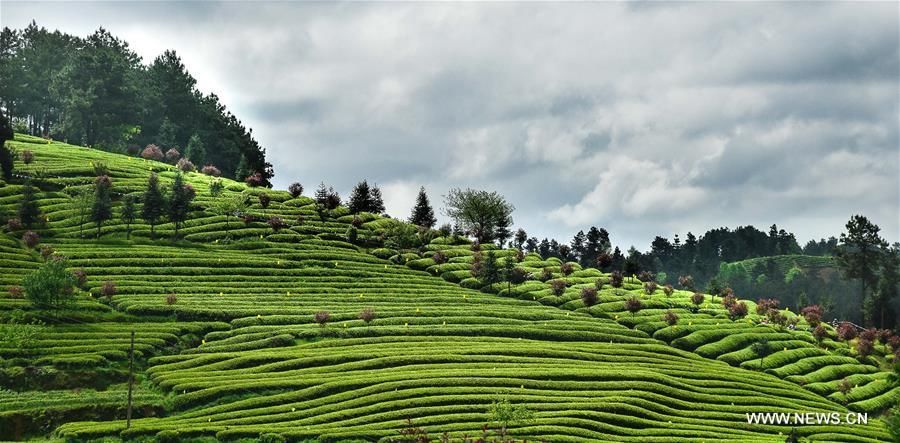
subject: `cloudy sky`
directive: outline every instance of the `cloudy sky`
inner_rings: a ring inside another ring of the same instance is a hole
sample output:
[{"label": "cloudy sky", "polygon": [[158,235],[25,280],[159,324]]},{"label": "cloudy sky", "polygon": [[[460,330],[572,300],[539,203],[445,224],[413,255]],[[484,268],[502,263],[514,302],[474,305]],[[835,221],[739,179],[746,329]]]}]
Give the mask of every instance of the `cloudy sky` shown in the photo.
[{"label": "cloudy sky", "polygon": [[20,3],[0,1],[1,24],[21,28],[33,19],[43,26],[85,36],[101,25],[126,40],[147,63],[168,47],[176,50],[204,92],[216,92],[268,150],[279,189],[298,179],[310,190],[323,180],[345,193],[362,177],[381,185],[391,215],[407,217],[418,187],[424,184],[437,207],[450,186],[498,190],[516,206],[515,223],[534,235],[565,238],[592,225],[607,227],[617,245],[647,249],[653,236],[751,224],[763,229],[773,223],[796,233],[801,241],[840,233],[850,214],[863,213],[880,225],[889,241],[900,241],[900,5],[896,3],[489,3],[410,3],[188,2]]}]

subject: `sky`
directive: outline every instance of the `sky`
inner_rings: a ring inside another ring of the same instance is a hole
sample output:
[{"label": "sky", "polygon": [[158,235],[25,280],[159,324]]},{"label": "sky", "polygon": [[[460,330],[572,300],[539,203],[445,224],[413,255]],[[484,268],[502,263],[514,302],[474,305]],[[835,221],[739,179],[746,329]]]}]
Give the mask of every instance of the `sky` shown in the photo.
[{"label": "sky", "polygon": [[840,234],[852,214],[863,214],[878,224],[889,241],[900,241],[900,3],[724,2],[658,3],[521,3],[103,2],[0,2],[0,24],[20,29],[30,22],[82,36],[102,26],[128,42],[147,64],[166,49],[176,50],[204,93],[214,92],[251,129],[275,167],[277,189],[299,180],[310,192],[323,181],[345,195],[362,178],[381,186],[389,215],[407,218],[419,187],[424,185],[438,213],[450,187],[497,190],[515,206],[514,223],[534,236],[564,240],[591,226],[606,227],[616,245],[647,250],[653,237],[752,224],[765,231],[773,223],[796,234],[800,242]]}]

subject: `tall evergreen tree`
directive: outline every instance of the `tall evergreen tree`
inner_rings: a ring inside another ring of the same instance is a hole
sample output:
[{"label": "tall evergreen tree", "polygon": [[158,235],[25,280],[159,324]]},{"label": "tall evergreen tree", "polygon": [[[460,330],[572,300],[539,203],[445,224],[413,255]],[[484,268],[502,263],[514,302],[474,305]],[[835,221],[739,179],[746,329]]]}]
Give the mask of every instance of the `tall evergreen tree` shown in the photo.
[{"label": "tall evergreen tree", "polygon": [[420,187],[416,202],[409,219],[409,222],[422,227],[429,228],[433,228],[437,221],[435,217],[434,211],[430,204],[429,200],[424,187]]},{"label": "tall evergreen tree", "polygon": [[892,308],[892,303],[900,293],[900,250],[896,244],[894,247],[884,249],[882,254],[881,273],[878,283],[878,287],[874,294],[874,301],[875,313],[872,317],[878,319],[879,328],[886,329],[894,329],[896,321],[895,311]]},{"label": "tall evergreen tree", "polygon": [[579,230],[577,234],[573,238],[570,244],[571,255],[573,256],[574,260],[578,261],[582,266],[586,266],[589,259],[586,254],[587,250],[586,245],[586,236],[583,230]]},{"label": "tall evergreen tree", "polygon": [[487,285],[491,285],[501,281],[501,271],[497,259],[496,254],[493,250],[489,250],[486,254],[484,262],[481,268],[480,277],[482,284]]},{"label": "tall evergreen tree", "polygon": [[94,200],[91,213],[91,219],[96,225],[96,238],[100,237],[102,223],[112,218],[111,182],[110,177],[103,175],[96,178],[95,183],[95,191]]},{"label": "tall evergreen tree", "polygon": [[148,184],[143,196],[142,209],[142,218],[150,225],[151,231],[151,238],[155,238],[155,226],[162,217],[165,211],[165,198],[160,190],[158,176],[152,172],[148,180]]},{"label": "tall evergreen tree", "polygon": [[40,222],[41,213],[37,203],[35,188],[29,178],[24,183],[22,189],[22,199],[21,199],[17,214],[20,221],[25,227],[30,228]]},{"label": "tall evergreen tree", "polygon": [[837,251],[836,261],[841,268],[845,276],[850,279],[860,279],[860,287],[861,301],[865,304],[867,289],[874,287],[878,278],[877,271],[881,260],[882,250],[888,244],[879,236],[880,228],[865,217],[860,215],[853,215],[846,225],[847,232],[840,234],[840,245]]},{"label": "tall evergreen tree", "polygon": [[375,214],[381,214],[385,212],[385,207],[382,194],[380,189],[376,184],[372,186],[370,193],[370,197],[371,205],[368,211]]},{"label": "tall evergreen tree", "polygon": [[520,228],[516,232],[514,238],[514,242],[513,244],[515,248],[520,250],[524,249],[528,239],[527,233],[524,229]]},{"label": "tall evergreen tree", "polygon": [[130,239],[131,230],[131,226],[134,222],[137,214],[135,203],[135,197],[129,194],[124,196],[120,217],[122,222],[126,225],[126,239]]},{"label": "tall evergreen tree", "polygon": [[174,237],[177,239],[180,226],[189,218],[191,202],[195,196],[195,192],[191,186],[184,183],[182,174],[179,171],[175,176],[172,186],[168,206],[168,214],[170,219],[174,225]]},{"label": "tall evergreen tree", "polygon": [[184,155],[187,158],[196,165],[197,165],[198,169],[204,165],[206,161],[206,151],[203,143],[198,134],[195,133],[190,137]]},{"label": "tall evergreen tree", "polygon": [[373,205],[371,198],[371,189],[366,180],[363,180],[357,184],[353,189],[350,196],[348,207],[352,214],[356,214],[362,212],[369,212]]}]

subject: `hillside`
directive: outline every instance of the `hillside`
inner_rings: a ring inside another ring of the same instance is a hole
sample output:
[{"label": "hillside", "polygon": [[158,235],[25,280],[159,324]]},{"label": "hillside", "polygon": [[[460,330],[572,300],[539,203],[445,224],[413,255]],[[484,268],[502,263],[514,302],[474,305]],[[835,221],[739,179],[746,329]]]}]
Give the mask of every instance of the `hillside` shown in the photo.
[{"label": "hillside", "polygon": [[[409,419],[436,441],[445,433],[455,441],[481,437],[483,424],[495,427],[487,410],[502,399],[528,407],[534,418],[510,426],[514,438],[544,441],[694,442],[699,441],[783,441],[791,426],[747,424],[746,412],[882,411],[898,398],[883,369],[887,347],[879,344],[871,357],[856,357],[851,344],[827,338],[820,347],[800,320],[796,331],[762,324],[750,301],[750,316],[733,322],[719,301],[708,297],[693,313],[689,291],[645,293],[640,282],[629,277],[621,288],[610,287],[611,275],[577,267],[566,277],[558,261],[527,254],[517,266],[538,275],[547,267],[552,279],[515,285],[497,284],[484,291],[468,270],[476,252],[462,239],[437,237],[421,249],[388,250],[378,240],[397,223],[374,215],[359,215],[356,243],[346,237],[354,219],[344,207],[320,216],[313,200],[223,179],[224,190],[217,197],[210,194],[211,177],[189,172],[184,177],[198,195],[176,242],[171,222],[155,226],[156,240],[142,220],[134,222],[129,240],[118,215],[102,227],[100,239],[94,239],[93,223],[81,225],[76,196],[80,189],[91,189],[97,172],[107,173],[113,184],[115,214],[119,214],[124,194],[141,194],[152,170],[166,187],[175,175],[174,166],[20,135],[9,145],[35,154],[31,164],[16,163],[17,173],[34,178],[45,224],[36,230],[42,243],[67,258],[67,267],[86,273],[74,307],[61,312],[39,311],[9,290],[44,261],[38,249],[25,248],[21,231],[5,232],[0,243],[0,315],[8,332],[0,346],[0,440],[55,435],[74,441],[112,437],[155,437],[161,441],[265,439],[373,441],[400,437]],[[796,430],[814,441],[874,442],[888,439],[883,422],[873,416],[867,426],[808,425]],[[124,411],[130,332],[135,331],[136,368],[135,417],[127,430]],[[242,193],[252,197],[247,221],[219,214],[218,205]],[[21,198],[21,178],[0,188],[2,212],[13,215]],[[776,350],[761,363],[750,346],[763,336]],[[579,295],[581,288],[603,284],[595,305],[586,308]],[[631,314],[624,305],[632,295],[642,301],[643,308]],[[677,312],[680,321],[671,327],[660,319],[666,310]],[[278,216],[289,225],[278,230],[259,220]],[[837,389],[844,377],[855,387],[844,394]],[[264,192],[272,202],[264,209],[256,197]],[[551,286],[553,280],[566,281],[559,295]],[[512,259],[513,251],[499,250],[497,257]],[[447,262],[435,263],[435,251],[441,251]]]}]

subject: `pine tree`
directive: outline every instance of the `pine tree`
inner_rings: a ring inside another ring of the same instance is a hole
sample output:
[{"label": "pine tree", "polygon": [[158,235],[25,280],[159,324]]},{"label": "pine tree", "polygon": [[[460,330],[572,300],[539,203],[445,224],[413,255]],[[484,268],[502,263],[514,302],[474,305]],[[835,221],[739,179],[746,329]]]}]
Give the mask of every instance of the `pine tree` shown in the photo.
[{"label": "pine tree", "polygon": [[91,220],[96,223],[96,237],[100,237],[102,223],[112,218],[112,204],[110,192],[111,188],[111,182],[109,176],[103,175],[96,178],[95,183],[95,191],[94,200],[91,213]]},{"label": "pine tree", "polygon": [[10,140],[13,139],[14,133],[8,119],[0,112],[0,170],[2,170],[3,178],[9,182],[13,172],[13,156],[10,148],[5,145],[6,140]]},{"label": "pine tree", "polygon": [[371,212],[370,210],[372,206],[371,193],[371,189],[366,180],[363,180],[354,187],[351,193],[348,208],[353,215],[361,212]]},{"label": "pine tree", "polygon": [[420,187],[416,202],[409,220],[409,222],[421,227],[432,228],[436,222],[435,214],[431,206],[424,187]]},{"label": "pine tree", "polygon": [[157,144],[166,148],[171,149],[176,147],[176,126],[166,117],[165,117],[160,127],[157,137]]},{"label": "pine tree", "polygon": [[514,244],[513,244],[516,249],[522,250],[525,246],[528,239],[527,233],[524,229],[520,228],[516,231],[514,238]]},{"label": "pine tree", "polygon": [[203,143],[198,134],[193,134],[190,138],[183,156],[187,158],[199,168],[203,166],[206,160],[206,151]]},{"label": "pine tree", "polygon": [[240,160],[236,168],[234,173],[235,177],[235,180],[239,181],[243,181],[246,177],[250,175],[251,173],[249,165],[245,156],[241,155]]},{"label": "pine tree", "polygon": [[30,179],[24,182],[22,189],[22,197],[18,211],[18,218],[25,227],[29,228],[38,223],[40,220],[41,213],[37,203],[35,189]]},{"label": "pine tree", "polygon": [[571,253],[576,261],[577,261],[584,267],[589,259],[586,253],[586,237],[585,233],[581,230],[580,229],[576,235],[573,238],[570,244]]},{"label": "pine tree", "polygon": [[486,255],[484,262],[481,268],[480,277],[482,284],[489,285],[496,283],[500,281],[500,269],[498,264],[496,255],[492,249]]},{"label": "pine tree", "polygon": [[165,199],[159,187],[159,183],[158,176],[152,172],[148,180],[148,185],[143,197],[142,218],[151,226],[151,238],[155,238],[155,226],[163,215],[165,207]]},{"label": "pine tree", "polygon": [[171,188],[171,196],[169,200],[168,211],[170,220],[174,223],[174,235],[177,239],[179,229],[182,223],[188,219],[191,203],[195,195],[192,186],[184,184],[182,175],[179,171],[176,175]]},{"label": "pine tree", "polygon": [[324,207],[327,203],[328,197],[328,190],[324,182],[321,182],[315,193],[314,197],[317,204]]},{"label": "pine tree", "polygon": [[382,194],[380,188],[375,184],[371,189],[370,194],[370,198],[371,205],[368,212],[375,214],[381,214],[385,212],[385,206],[383,200]]},{"label": "pine tree", "polygon": [[135,220],[136,216],[135,197],[129,194],[123,197],[123,204],[120,217],[122,222],[126,225],[126,239],[130,239],[131,227]]}]

